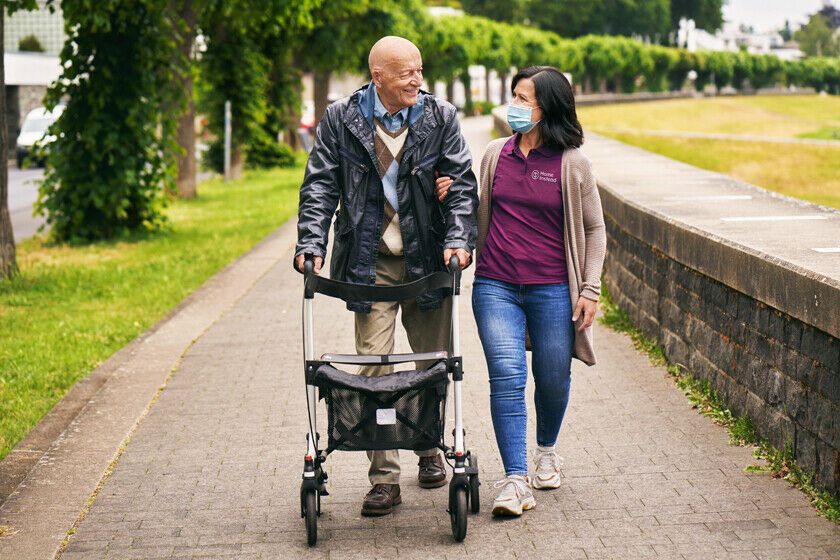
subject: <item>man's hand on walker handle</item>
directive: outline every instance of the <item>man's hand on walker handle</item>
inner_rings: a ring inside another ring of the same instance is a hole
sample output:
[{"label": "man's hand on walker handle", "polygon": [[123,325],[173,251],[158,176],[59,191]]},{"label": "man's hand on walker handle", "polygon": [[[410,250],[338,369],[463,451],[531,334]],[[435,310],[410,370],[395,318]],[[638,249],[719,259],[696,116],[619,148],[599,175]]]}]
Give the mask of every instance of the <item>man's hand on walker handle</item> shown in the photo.
[{"label": "man's hand on walker handle", "polygon": [[[306,254],[301,254],[296,256],[295,261],[295,266],[299,272],[303,273],[304,269],[304,265]],[[315,274],[319,274],[323,264],[323,257],[315,256],[313,259],[313,270]]]},{"label": "man's hand on walker handle", "polygon": [[445,266],[448,267],[449,266],[450,258],[454,255],[458,257],[460,268],[462,270],[467,267],[470,262],[470,254],[466,250],[461,248],[455,249],[445,249],[443,253],[443,261]]},{"label": "man's hand on walker handle", "polygon": [[594,322],[597,309],[597,302],[593,300],[580,296],[572,317],[573,322],[577,321],[579,317],[583,314],[583,323],[578,327],[578,331],[583,331],[591,326]]}]

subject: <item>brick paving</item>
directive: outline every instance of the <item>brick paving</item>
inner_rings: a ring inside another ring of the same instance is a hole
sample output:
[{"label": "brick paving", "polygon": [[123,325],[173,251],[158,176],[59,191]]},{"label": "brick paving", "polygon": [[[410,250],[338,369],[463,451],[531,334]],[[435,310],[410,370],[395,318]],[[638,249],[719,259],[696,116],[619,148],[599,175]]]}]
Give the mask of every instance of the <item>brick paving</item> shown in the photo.
[{"label": "brick paving", "polygon": [[[729,446],[727,432],[693,410],[662,368],[652,367],[626,337],[596,326],[598,365],[590,369],[576,362],[573,368],[572,396],[557,448],[565,459],[564,484],[559,490],[537,493],[537,508],[518,519],[496,520],[490,516],[494,482],[503,475],[490,421],[487,373],[470,307],[471,275],[467,273],[461,305],[463,354],[465,365],[464,404],[467,445],[481,457],[482,513],[470,517],[468,536],[461,544],[452,541],[446,509],[447,489],[420,490],[416,481],[416,457],[403,452],[403,503],[392,516],[374,519],[360,517],[360,502],[368,488],[364,453],[335,453],[327,460],[331,496],[324,498],[317,548],[307,548],[298,502],[306,421],[300,329],[301,277],[289,269],[290,254],[278,255],[277,263],[229,312],[194,343],[137,430],[62,555],[62,560],[98,558],[327,558],[484,558],[494,555],[522,558],[826,559],[840,557],[840,527],[818,517],[805,496],[785,482],[742,470],[752,462],[751,449]],[[340,302],[316,297],[316,352],[353,350],[352,316]],[[534,446],[533,406],[529,396],[529,445]],[[408,350],[403,335],[397,349]],[[322,433],[325,414],[319,403]]]}]

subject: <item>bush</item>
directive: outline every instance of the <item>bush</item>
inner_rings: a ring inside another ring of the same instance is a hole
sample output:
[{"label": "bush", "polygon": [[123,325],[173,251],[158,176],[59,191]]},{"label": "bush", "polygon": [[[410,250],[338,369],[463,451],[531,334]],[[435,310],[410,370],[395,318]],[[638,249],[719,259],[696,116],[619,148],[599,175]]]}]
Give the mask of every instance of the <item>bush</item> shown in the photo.
[{"label": "bush", "polygon": [[46,51],[38,39],[34,34],[30,34],[20,39],[18,47],[18,50],[22,52],[43,52]]},{"label": "bush", "polygon": [[480,100],[478,101],[474,101],[473,105],[475,114],[480,115],[489,115],[495,106],[494,102],[488,101],[484,101]]},{"label": "bush", "polygon": [[247,146],[247,154],[245,164],[248,169],[261,169],[279,167],[293,167],[296,162],[295,153],[290,146],[272,139],[268,134],[260,134]]},{"label": "bush", "polygon": [[[291,167],[295,165],[295,153],[287,144],[273,141],[268,134],[258,134],[253,138],[252,142],[248,145],[245,162],[246,169],[261,169],[279,167]],[[224,143],[221,139],[210,142],[209,149],[203,154],[202,163],[204,168],[218,173],[224,173]]]}]

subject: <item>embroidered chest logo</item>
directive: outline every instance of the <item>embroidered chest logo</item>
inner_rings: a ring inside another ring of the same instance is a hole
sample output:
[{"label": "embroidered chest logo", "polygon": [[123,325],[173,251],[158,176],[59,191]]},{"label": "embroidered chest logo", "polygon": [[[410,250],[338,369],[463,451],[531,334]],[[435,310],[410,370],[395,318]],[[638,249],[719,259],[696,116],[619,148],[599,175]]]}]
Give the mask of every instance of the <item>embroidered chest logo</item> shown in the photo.
[{"label": "embroidered chest logo", "polygon": [[554,173],[536,170],[531,173],[532,180],[550,183],[557,183],[558,181]]}]

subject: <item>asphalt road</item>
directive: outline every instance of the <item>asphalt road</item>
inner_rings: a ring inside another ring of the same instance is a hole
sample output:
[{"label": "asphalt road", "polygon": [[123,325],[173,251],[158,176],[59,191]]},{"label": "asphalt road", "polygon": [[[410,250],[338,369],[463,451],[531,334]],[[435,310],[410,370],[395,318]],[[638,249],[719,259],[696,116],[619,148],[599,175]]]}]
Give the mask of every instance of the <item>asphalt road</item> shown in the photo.
[{"label": "asphalt road", "polygon": [[9,170],[9,207],[14,233],[15,241],[19,242],[35,234],[38,228],[43,222],[43,217],[33,217],[32,212],[33,205],[38,196],[38,184],[43,176],[43,168],[22,170],[10,165]]}]

